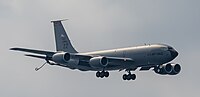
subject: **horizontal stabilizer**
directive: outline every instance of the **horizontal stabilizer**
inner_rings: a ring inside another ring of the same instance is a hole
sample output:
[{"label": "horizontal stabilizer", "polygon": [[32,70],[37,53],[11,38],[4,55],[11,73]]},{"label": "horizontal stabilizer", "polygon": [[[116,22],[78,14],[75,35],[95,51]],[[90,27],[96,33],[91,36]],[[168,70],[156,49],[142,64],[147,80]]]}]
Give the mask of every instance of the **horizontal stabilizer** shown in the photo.
[{"label": "horizontal stabilizer", "polygon": [[54,20],[50,22],[52,23],[55,22],[59,22],[69,20],[67,19],[62,19],[58,20]]},{"label": "horizontal stabilizer", "polygon": [[29,54],[25,54],[25,56],[36,58],[42,59],[46,59],[46,57],[45,56],[33,55]]}]

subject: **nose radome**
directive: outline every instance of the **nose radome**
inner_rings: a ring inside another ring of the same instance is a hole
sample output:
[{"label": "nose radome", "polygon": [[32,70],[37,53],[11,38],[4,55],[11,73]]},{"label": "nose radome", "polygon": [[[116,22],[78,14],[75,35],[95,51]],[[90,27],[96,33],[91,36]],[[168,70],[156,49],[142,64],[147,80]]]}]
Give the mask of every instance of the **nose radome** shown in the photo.
[{"label": "nose radome", "polygon": [[178,56],[178,52],[174,50],[170,50],[171,56],[174,58]]}]

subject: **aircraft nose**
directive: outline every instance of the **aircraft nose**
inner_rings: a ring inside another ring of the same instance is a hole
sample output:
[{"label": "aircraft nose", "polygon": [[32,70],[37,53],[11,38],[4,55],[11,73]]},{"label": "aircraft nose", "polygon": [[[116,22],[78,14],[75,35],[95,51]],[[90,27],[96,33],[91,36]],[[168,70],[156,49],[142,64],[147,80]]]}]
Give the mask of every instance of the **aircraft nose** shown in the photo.
[{"label": "aircraft nose", "polygon": [[174,58],[178,56],[178,52],[175,50],[170,50],[171,56]]}]

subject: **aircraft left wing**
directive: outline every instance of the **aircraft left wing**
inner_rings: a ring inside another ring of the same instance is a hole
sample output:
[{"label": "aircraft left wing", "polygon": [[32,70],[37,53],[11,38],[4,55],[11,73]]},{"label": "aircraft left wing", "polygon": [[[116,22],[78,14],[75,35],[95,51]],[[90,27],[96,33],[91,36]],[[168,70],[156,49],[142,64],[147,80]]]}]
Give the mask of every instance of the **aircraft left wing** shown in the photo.
[{"label": "aircraft left wing", "polygon": [[41,50],[37,50],[24,48],[10,48],[10,50],[20,51],[25,52],[31,53],[44,55],[49,56],[51,56],[56,53],[54,52]]},{"label": "aircraft left wing", "polygon": [[[92,58],[99,57],[103,57],[107,58],[109,66],[122,65],[127,65],[134,64],[134,60],[133,60],[130,58],[115,57],[101,56],[89,55],[85,55],[77,53],[71,55],[77,58],[82,61],[89,63],[90,59]],[[40,50],[31,49],[23,48],[10,48],[10,50],[19,51],[31,53],[33,54],[25,54],[25,56],[36,58],[50,60],[55,61],[51,59],[54,54],[59,53],[57,52],[48,51]]]}]

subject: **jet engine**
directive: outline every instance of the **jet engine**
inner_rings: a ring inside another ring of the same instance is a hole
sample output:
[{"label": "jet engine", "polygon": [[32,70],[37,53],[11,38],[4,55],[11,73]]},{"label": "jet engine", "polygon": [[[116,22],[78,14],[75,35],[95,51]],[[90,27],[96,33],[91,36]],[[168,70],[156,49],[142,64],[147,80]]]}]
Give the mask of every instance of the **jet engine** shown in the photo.
[{"label": "jet engine", "polygon": [[108,64],[108,59],[105,57],[93,57],[95,58],[91,58],[89,61],[89,65],[90,63],[91,67],[96,68],[102,68],[107,66]]},{"label": "jet engine", "polygon": [[178,74],[181,70],[181,66],[178,64],[172,64],[172,68],[173,67],[171,74],[170,72],[170,75],[174,75]]},{"label": "jet engine", "polygon": [[62,52],[61,53],[57,53],[52,56],[52,61],[59,63],[65,63],[69,61],[70,60],[70,56],[72,56],[68,53]]},{"label": "jet engine", "polygon": [[76,56],[69,54],[71,53],[62,52],[61,53],[57,53],[53,55],[52,60],[53,61],[60,64],[61,65],[65,67],[71,66],[69,67],[72,68],[77,65],[79,64],[79,60]]},{"label": "jet engine", "polygon": [[178,64],[174,64],[168,63],[170,64],[164,64],[154,68],[154,71],[158,74],[166,75],[167,74],[171,75],[175,75],[179,73],[181,69],[181,66]]}]

